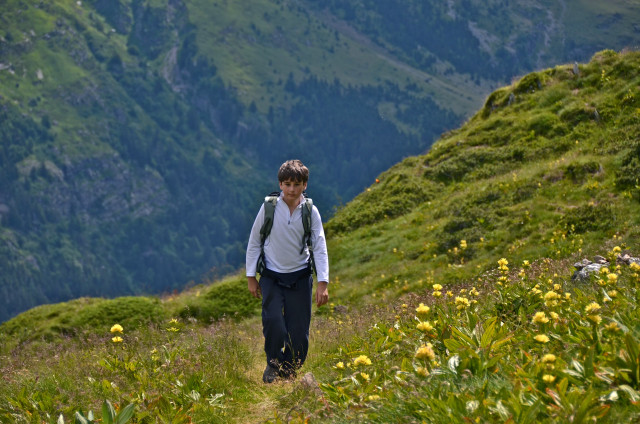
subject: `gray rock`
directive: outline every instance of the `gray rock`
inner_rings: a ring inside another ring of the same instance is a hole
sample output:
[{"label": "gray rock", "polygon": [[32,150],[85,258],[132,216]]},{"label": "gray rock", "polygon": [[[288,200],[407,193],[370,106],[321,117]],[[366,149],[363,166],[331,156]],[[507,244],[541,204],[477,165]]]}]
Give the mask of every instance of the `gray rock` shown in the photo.
[{"label": "gray rock", "polygon": [[603,257],[599,255],[595,255],[597,256],[594,256],[594,262],[600,264],[607,264],[608,266],[608,261]]},{"label": "gray rock", "polygon": [[599,272],[604,265],[596,263],[591,263],[575,271],[571,279],[572,281],[579,282],[587,282],[589,279],[591,274],[595,272]]},{"label": "gray rock", "polygon": [[610,265],[609,263],[603,256],[596,255],[593,262],[585,258],[581,261],[574,264],[576,270],[572,276],[571,280],[577,282],[586,282],[590,279],[590,274],[594,273],[598,273],[602,267]]},{"label": "gray rock", "polygon": [[314,376],[311,372],[307,372],[300,380],[301,385],[306,389],[315,393],[319,397],[323,395],[322,389],[320,387]]},{"label": "gray rock", "polygon": [[593,263],[593,262],[585,258],[580,262],[575,263],[574,266],[577,270],[580,270],[589,265]]},{"label": "gray rock", "polygon": [[631,256],[627,253],[625,253],[625,254],[617,256],[616,261],[619,264],[631,265],[633,263],[639,264],[640,266],[640,258],[633,257]]}]

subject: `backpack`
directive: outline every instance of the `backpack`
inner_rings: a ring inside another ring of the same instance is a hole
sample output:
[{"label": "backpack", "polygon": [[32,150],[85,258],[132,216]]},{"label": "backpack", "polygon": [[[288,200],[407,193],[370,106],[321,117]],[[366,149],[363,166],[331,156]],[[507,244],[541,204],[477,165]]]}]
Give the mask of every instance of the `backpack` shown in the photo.
[{"label": "backpack", "polygon": [[[261,252],[258,260],[257,271],[261,275],[266,268],[266,261],[264,255],[264,244],[271,231],[273,225],[275,209],[280,193],[276,191],[269,194],[264,200],[264,219],[263,224],[260,230],[261,244]],[[300,253],[301,254],[307,246],[310,252],[309,265],[312,270],[317,274],[313,256],[311,236],[311,218],[313,206],[313,202],[311,198],[307,197],[306,191],[302,193],[305,201],[302,208],[302,219],[304,231]]]}]

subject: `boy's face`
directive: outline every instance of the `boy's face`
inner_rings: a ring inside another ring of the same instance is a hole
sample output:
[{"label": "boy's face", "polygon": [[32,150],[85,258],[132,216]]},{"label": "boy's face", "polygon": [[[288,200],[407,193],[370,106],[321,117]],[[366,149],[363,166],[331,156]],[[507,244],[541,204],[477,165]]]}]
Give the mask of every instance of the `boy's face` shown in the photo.
[{"label": "boy's face", "polygon": [[279,183],[280,185],[280,189],[282,190],[284,199],[287,203],[297,201],[301,196],[303,191],[306,190],[307,184],[300,181],[296,181],[289,179]]}]

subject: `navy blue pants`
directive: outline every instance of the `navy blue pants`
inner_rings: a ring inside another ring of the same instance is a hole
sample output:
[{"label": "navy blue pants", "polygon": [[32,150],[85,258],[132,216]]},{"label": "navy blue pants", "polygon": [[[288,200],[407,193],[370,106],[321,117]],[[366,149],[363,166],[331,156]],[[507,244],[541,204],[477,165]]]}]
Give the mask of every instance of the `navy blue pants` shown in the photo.
[{"label": "navy blue pants", "polygon": [[263,333],[265,340],[264,348],[266,355],[267,363],[285,371],[294,371],[304,363],[307,355],[309,344],[309,332],[312,304],[312,291],[313,279],[310,272],[300,271],[289,274],[279,274],[267,270],[261,277],[259,282],[262,294],[262,313]]}]

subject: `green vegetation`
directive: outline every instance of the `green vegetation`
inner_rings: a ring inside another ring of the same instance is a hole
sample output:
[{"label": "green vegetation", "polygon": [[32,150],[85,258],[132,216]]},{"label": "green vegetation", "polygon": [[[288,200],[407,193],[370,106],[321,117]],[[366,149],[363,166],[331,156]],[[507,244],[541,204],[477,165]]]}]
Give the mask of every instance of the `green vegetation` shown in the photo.
[{"label": "green vegetation", "polygon": [[[602,51],[574,75],[572,66],[560,66],[532,74],[489,95],[486,104],[465,125],[444,135],[426,155],[408,158],[380,175],[379,180],[337,212],[326,227],[332,264],[331,307],[318,309],[312,321],[310,354],[302,372],[312,372],[319,386],[296,381],[265,385],[260,382],[264,364],[258,302],[249,296],[241,274],[161,298],[84,299],[36,308],[0,325],[0,361],[4,384],[0,388],[0,417],[10,422],[72,420],[111,402],[114,416],[132,412],[130,422],[384,422],[439,421],[468,422],[631,422],[640,416],[638,303],[640,299],[640,265],[616,260],[623,253],[640,256],[640,192],[637,157],[640,136],[640,53]],[[609,263],[585,281],[573,280],[573,263],[601,254]]]},{"label": "green vegetation", "polygon": [[[243,263],[245,238],[264,194],[272,191],[276,183],[275,170],[286,158],[301,156],[318,177],[309,192],[328,219],[333,207],[353,197],[377,174],[408,155],[426,150],[440,132],[457,124],[482,96],[480,88],[464,92],[456,85],[438,78],[434,90],[421,72],[397,69],[368,46],[352,39],[344,40],[312,13],[265,0],[246,6],[221,2],[103,1],[37,3],[7,0],[0,13],[0,198],[0,322],[37,305],[86,296],[116,296],[170,292],[192,281],[234,273]],[[432,91],[443,95],[437,100],[430,98]],[[306,28],[297,26],[306,15]],[[426,110],[434,119],[421,119]]]},{"label": "green vegetation", "polygon": [[[581,0],[568,5],[536,1],[318,1],[253,0],[250,4],[218,0],[100,0],[43,2],[3,0],[0,15],[0,268],[0,322],[34,306],[86,296],[117,296],[164,293],[237,271],[242,266],[245,238],[261,198],[275,188],[275,169],[286,159],[299,156],[312,170],[310,193],[326,218],[370,185],[376,176],[405,158],[426,152],[439,135],[458,126],[474,112],[491,89],[524,72],[571,60],[586,60],[596,49],[634,46],[639,10],[624,0],[609,1],[606,8],[592,0]],[[420,207],[421,196],[431,197],[450,182],[490,175],[506,161],[529,161],[525,150],[494,143],[477,147],[463,159],[434,162],[427,184],[417,181],[373,195],[381,204],[337,225],[343,228],[400,216],[405,208]],[[618,100],[632,107],[634,86],[628,86],[615,102],[586,108],[578,102],[557,103],[566,97],[566,88],[548,88],[540,101],[552,107],[528,117],[519,137],[555,139],[565,137],[571,126],[616,112]],[[492,110],[510,104],[510,95],[523,96],[547,83],[545,76],[537,72],[511,90],[497,91],[482,112],[487,121],[477,131],[503,126]],[[577,83],[589,87],[606,76],[592,73]],[[551,141],[532,150],[549,152],[567,147]],[[621,158],[624,169],[638,169],[633,157]],[[621,174],[617,186],[632,187],[633,181]],[[505,131],[496,132],[504,143],[512,136]],[[590,170],[573,178],[589,178]]]}]

